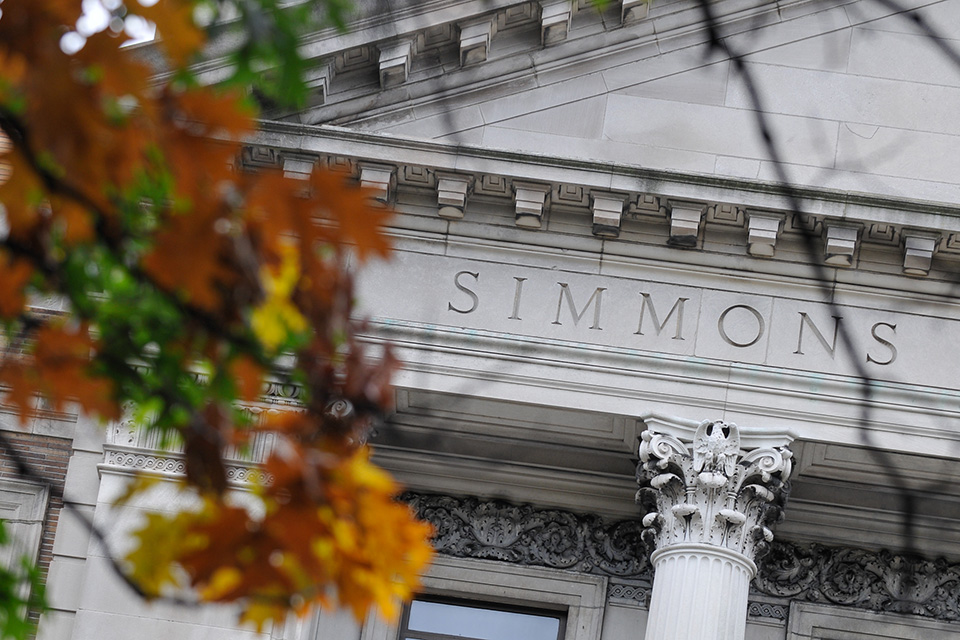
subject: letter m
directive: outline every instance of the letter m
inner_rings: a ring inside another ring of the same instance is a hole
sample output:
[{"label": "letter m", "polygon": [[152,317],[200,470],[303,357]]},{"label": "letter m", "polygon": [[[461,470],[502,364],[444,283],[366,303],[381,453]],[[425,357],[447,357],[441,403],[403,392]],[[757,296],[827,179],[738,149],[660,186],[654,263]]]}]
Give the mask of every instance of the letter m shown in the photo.
[{"label": "letter m", "polygon": [[564,300],[566,301],[569,310],[573,318],[574,324],[576,327],[584,316],[591,305],[594,305],[593,323],[589,328],[595,330],[603,330],[599,327],[600,322],[602,298],[602,293],[607,289],[602,287],[597,287],[582,309],[578,313],[574,300],[567,283],[557,282],[561,289],[558,302],[555,320],[552,325],[562,325],[560,318]]},{"label": "letter m", "polygon": [[644,335],[642,328],[646,311],[649,305],[649,314],[652,320],[657,337],[660,335],[672,316],[676,313],[676,325],[675,334],[672,339],[677,340],[683,340],[682,332],[684,303],[690,298],[678,298],[661,323],[650,294],[641,292],[642,299],[638,329],[634,335]]}]

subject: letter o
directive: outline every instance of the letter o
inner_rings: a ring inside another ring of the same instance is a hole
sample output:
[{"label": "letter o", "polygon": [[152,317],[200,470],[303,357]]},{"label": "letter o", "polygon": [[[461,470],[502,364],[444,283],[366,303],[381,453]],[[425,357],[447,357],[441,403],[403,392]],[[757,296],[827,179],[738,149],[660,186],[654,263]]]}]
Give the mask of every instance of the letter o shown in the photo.
[{"label": "letter o", "polygon": [[[739,304],[730,307],[723,311],[719,317],[718,322],[718,330],[723,340],[732,346],[744,348],[751,346],[757,342],[763,335],[765,328],[765,324],[762,316],[759,311],[747,305]],[[728,314],[735,309],[744,309],[750,312],[755,318],[758,324],[756,336],[751,340],[743,342],[738,342],[730,338],[727,334],[724,327],[724,322]]]}]

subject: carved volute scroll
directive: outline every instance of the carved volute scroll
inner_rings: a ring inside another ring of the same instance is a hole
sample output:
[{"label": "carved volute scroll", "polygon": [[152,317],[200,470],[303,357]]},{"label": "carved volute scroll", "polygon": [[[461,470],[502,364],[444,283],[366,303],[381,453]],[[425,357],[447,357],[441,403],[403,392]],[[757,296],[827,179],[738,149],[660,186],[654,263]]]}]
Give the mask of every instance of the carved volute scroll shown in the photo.
[{"label": "carved volute scroll", "polygon": [[684,443],[679,437],[650,428],[643,432],[639,450],[640,462],[637,469],[638,490],[636,498],[643,510],[643,539],[650,551],[664,549],[676,544],[699,543],[725,548],[755,560],[767,553],[773,537],[770,527],[780,520],[789,488],[788,481],[792,466],[792,454],[784,442],[782,446],[763,446],[747,451],[741,448],[741,434],[737,425],[720,420],[705,420],[698,425],[691,443]]}]

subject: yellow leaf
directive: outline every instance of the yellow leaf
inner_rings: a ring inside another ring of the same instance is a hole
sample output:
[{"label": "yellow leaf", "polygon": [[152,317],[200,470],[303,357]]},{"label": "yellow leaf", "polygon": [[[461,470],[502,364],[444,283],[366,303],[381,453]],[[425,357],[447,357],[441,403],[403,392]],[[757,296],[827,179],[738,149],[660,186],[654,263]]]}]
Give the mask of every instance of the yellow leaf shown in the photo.
[{"label": "yellow leaf", "polygon": [[126,504],[135,496],[148,490],[159,482],[159,478],[154,476],[142,475],[136,475],[127,485],[123,493],[113,501],[113,506],[121,506]]},{"label": "yellow leaf", "polygon": [[295,245],[285,242],[281,247],[281,262],[277,270],[265,265],[261,270],[261,278],[266,297],[265,301],[253,310],[251,317],[251,327],[268,351],[274,351],[286,340],[289,334],[305,331],[308,326],[307,321],[290,299],[300,278],[299,253]]},{"label": "yellow leaf", "polygon": [[287,608],[279,604],[260,601],[253,601],[244,610],[241,617],[241,622],[246,623],[252,623],[258,632],[262,632],[268,622],[279,622],[284,620],[287,614]]},{"label": "yellow leaf", "polygon": [[235,567],[221,567],[215,570],[210,579],[200,591],[200,596],[206,600],[215,600],[236,588],[243,581],[243,575],[240,570]]},{"label": "yellow leaf", "polygon": [[146,515],[146,524],[132,535],[138,544],[124,559],[130,568],[129,577],[138,584],[148,598],[161,596],[168,587],[180,587],[176,561],[189,546],[190,538],[185,535],[189,526],[194,520],[193,514],[183,513],[173,516],[164,514],[150,513]]}]

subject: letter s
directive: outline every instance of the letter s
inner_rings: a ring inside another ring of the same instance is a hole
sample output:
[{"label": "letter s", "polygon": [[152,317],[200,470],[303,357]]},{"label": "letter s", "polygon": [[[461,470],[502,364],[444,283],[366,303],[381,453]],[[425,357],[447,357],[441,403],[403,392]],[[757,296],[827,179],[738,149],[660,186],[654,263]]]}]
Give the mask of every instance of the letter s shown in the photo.
[{"label": "letter s", "polygon": [[469,314],[476,310],[479,304],[479,298],[477,294],[460,282],[461,276],[466,275],[472,276],[475,280],[479,281],[479,274],[475,272],[470,272],[464,270],[455,274],[454,281],[455,286],[461,291],[467,294],[472,300],[472,305],[467,309],[461,309],[448,302],[448,310],[463,314]]},{"label": "letter s", "polygon": [[871,362],[880,365],[888,365],[894,362],[898,353],[896,347],[889,341],[880,337],[877,333],[878,326],[886,326],[895,334],[897,325],[884,322],[876,322],[871,329],[871,335],[875,340],[886,347],[890,350],[890,355],[888,359],[884,361],[876,360],[868,353],[866,358],[867,362]]}]

